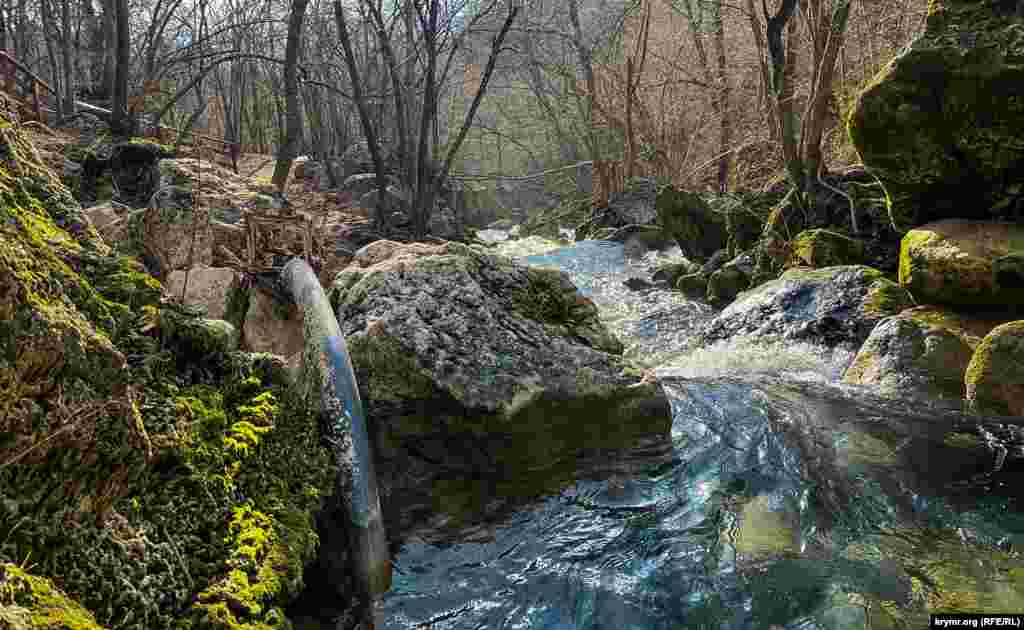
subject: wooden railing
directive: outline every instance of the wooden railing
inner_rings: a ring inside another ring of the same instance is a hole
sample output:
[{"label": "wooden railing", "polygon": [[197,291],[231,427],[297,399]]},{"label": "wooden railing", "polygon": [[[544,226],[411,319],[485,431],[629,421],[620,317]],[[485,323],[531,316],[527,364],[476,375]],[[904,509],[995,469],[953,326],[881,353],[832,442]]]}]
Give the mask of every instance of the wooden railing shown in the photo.
[{"label": "wooden railing", "polygon": [[36,120],[43,120],[43,109],[46,104],[47,94],[57,95],[54,89],[25,66],[19,62],[8,52],[0,49],[0,87],[9,95],[19,101],[23,109],[22,115],[26,115]]}]

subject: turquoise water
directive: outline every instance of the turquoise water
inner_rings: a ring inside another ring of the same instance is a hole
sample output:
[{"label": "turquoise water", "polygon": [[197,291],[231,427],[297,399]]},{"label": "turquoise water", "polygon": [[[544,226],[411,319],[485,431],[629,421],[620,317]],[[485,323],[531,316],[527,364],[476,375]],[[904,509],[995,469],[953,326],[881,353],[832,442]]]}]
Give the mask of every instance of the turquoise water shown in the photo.
[{"label": "turquoise water", "polygon": [[597,304],[611,327],[628,343],[636,357],[658,367],[672,401],[674,417],[670,461],[625,460],[604,471],[583,471],[575,482],[522,508],[466,542],[456,535],[441,545],[405,540],[395,560],[394,586],[379,605],[384,628],[601,630],[926,628],[929,611],[1024,612],[1024,524],[1022,468],[1015,462],[990,475],[992,458],[956,414],[913,403],[879,399],[868,390],[840,386],[836,380],[847,357],[819,354],[812,348],[768,348],[739,344],[696,352],[686,348],[693,331],[713,313],[705,307],[659,291],[641,295],[621,289],[621,279],[645,273],[623,257],[620,245],[591,241],[526,257],[527,263],[562,267]]}]

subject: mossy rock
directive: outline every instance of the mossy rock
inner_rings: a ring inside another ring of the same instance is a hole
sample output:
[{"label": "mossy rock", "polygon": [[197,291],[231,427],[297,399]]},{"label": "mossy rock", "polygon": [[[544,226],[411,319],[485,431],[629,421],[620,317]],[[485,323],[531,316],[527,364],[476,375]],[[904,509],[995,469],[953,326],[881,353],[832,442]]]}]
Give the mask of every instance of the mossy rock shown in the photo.
[{"label": "mossy rock", "polygon": [[652,276],[653,281],[665,281],[671,286],[675,286],[679,278],[683,276],[699,272],[701,266],[686,259],[680,262],[665,263],[658,266]]},{"label": "mossy rock", "polygon": [[935,306],[923,306],[905,310],[898,315],[884,320],[875,327],[844,374],[844,383],[873,385],[882,393],[898,397],[919,396],[950,401],[959,401],[965,396],[964,377],[973,353],[983,337],[1000,322],[989,319],[960,315],[946,308]]},{"label": "mossy rock", "polygon": [[860,241],[839,233],[824,229],[804,230],[798,234],[791,244],[791,255],[785,267],[806,266],[817,268],[839,265],[859,264],[863,262],[864,254],[864,244]]},{"label": "mossy rock", "polygon": [[696,193],[665,186],[658,190],[655,204],[657,213],[657,222],[676,242],[687,257],[700,260],[706,259],[725,246],[728,239],[724,218],[716,212]]},{"label": "mossy rock", "polygon": [[675,289],[692,298],[702,298],[706,297],[708,289],[708,277],[701,273],[697,272],[684,275],[678,278],[675,284]]},{"label": "mossy rock", "polygon": [[1024,327],[1024,321],[1014,321],[996,327],[985,337],[975,351],[965,374],[966,392],[969,407],[974,413],[1020,416],[1024,416]]},{"label": "mossy rock", "polygon": [[749,288],[751,280],[749,276],[739,269],[729,265],[727,265],[711,274],[707,281],[706,298],[709,303],[715,306],[721,306],[732,301],[744,290]]},{"label": "mossy rock", "polygon": [[6,630],[103,630],[91,613],[58,589],[49,579],[32,575],[15,564],[7,563],[0,563],[0,626]]},{"label": "mossy rock", "polygon": [[929,3],[925,32],[888,64],[860,94],[848,122],[849,135],[864,164],[885,186],[890,219],[901,233],[921,224],[947,218],[981,219],[1020,216],[1021,206],[1020,164],[1024,163],[1024,139],[1018,131],[1024,126],[1024,67],[1019,63],[1024,51],[1019,21],[1010,3],[934,0]]},{"label": "mossy rock", "polygon": [[903,237],[900,250],[899,280],[920,302],[968,306],[991,306],[1024,305],[1024,226],[1011,223],[956,220],[944,220],[913,229]]}]

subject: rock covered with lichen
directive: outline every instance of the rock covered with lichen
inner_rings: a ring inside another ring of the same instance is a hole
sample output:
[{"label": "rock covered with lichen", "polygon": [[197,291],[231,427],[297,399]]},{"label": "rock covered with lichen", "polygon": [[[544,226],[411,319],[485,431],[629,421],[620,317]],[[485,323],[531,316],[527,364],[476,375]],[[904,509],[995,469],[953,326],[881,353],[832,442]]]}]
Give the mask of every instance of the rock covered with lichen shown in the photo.
[{"label": "rock covered with lichen", "polygon": [[920,306],[903,311],[899,315],[882,320],[872,331],[843,376],[846,383],[874,386],[879,393],[901,397],[920,396],[959,402],[965,395],[964,377],[972,355],[984,336],[1000,322],[989,318],[959,314],[947,308],[936,306]]},{"label": "rock covered with lichen", "polygon": [[952,219],[923,225],[907,232],[901,242],[899,272],[899,282],[921,302],[956,305],[966,307],[1024,305],[1024,226],[1017,223],[971,221]]},{"label": "rock covered with lichen", "polygon": [[1024,321],[1013,321],[994,328],[982,341],[974,353],[966,372],[966,395],[970,409],[977,413],[1003,415],[1024,416],[1024,340]]},{"label": "rock covered with lichen", "polygon": [[909,294],[877,270],[861,265],[850,265],[818,269],[798,268],[787,271],[782,276],[743,293],[707,325],[702,333],[702,342],[707,344],[734,337],[763,341],[784,339],[797,340],[856,349],[868,336],[873,328],[882,318],[896,314],[912,304]]},{"label": "rock covered with lichen", "polygon": [[[671,418],[668,401],[659,384],[641,381],[639,373],[621,358],[622,346],[598,319],[596,307],[560,271],[534,268],[457,243],[404,245],[380,240],[359,252],[351,265],[338,274],[330,292],[372,422],[377,429],[385,504],[401,505],[402,513],[388,519],[399,531],[415,520],[414,498],[401,492],[415,486],[430,489],[435,482],[456,485],[486,478],[503,479],[517,489],[507,488],[506,493],[536,492],[552,468],[569,461],[584,449],[624,447],[646,436],[667,437]],[[432,506],[457,518],[457,512],[484,508],[464,496],[462,501]],[[435,500],[460,493],[436,487]]]},{"label": "rock covered with lichen", "polygon": [[1019,173],[1024,154],[1024,140],[1019,131],[1024,125],[1024,68],[1020,64],[1024,43],[1020,35],[1019,5],[1012,2],[977,2],[966,0],[934,0],[929,3],[925,31],[883,69],[859,96],[849,121],[850,136],[864,164],[885,186],[891,219],[899,231],[944,218],[986,219],[1019,217],[1024,201]]},{"label": "rock covered with lichen", "polygon": [[44,165],[12,119],[0,116],[0,627],[94,629],[287,628],[283,610],[302,587],[303,567],[314,559],[318,541],[311,517],[333,485],[333,471],[314,417],[292,412],[280,423],[289,400],[283,365],[273,357],[232,351],[233,332],[192,310],[162,300],[160,284],[134,259],[112,253],[59,179]]}]

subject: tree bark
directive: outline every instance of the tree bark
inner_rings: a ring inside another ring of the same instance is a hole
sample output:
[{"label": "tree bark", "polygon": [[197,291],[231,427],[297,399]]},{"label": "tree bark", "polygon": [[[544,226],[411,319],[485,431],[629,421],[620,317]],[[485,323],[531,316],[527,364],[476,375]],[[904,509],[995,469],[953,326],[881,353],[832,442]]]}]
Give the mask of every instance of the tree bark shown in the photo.
[{"label": "tree bark", "polygon": [[801,194],[796,195],[799,204],[803,208],[803,190],[804,180],[802,163],[798,154],[798,141],[792,101],[792,89],[789,85],[786,69],[789,61],[783,41],[783,30],[790,21],[798,5],[798,0],[783,0],[778,13],[769,17],[767,7],[762,0],[767,20],[767,42],[772,66],[771,85],[776,105],[780,118],[784,157],[791,182]]},{"label": "tree bark", "polygon": [[62,34],[62,62],[64,74],[63,88],[64,110],[66,116],[74,114],[75,110],[74,102],[75,84],[75,71],[72,61],[72,34],[70,4],[70,0],[61,0]]},{"label": "tree bark", "polygon": [[[727,192],[731,166],[731,148],[732,122],[729,109],[730,87],[727,71],[727,63],[725,47],[725,28],[721,13],[722,5],[720,0],[716,0],[713,5],[714,9],[713,18],[716,30],[715,35],[715,42],[718,76],[720,125],[718,175],[718,189],[721,194]],[[731,228],[731,213],[727,218]]]},{"label": "tree bark", "polygon": [[824,48],[821,61],[816,70],[812,99],[808,106],[803,142],[804,148],[804,157],[808,177],[816,178],[823,165],[821,146],[828,106],[832,96],[832,86],[837,56],[841,48],[850,8],[850,0],[840,0],[831,18],[827,41]]},{"label": "tree bark", "polygon": [[103,35],[104,47],[103,70],[103,95],[104,99],[112,98],[115,82],[116,52],[116,0],[103,0]]},{"label": "tree bark", "polygon": [[363,87],[346,22],[344,10],[340,0],[334,0],[334,11],[338,34],[343,50],[355,101],[364,135],[375,169],[378,194],[378,207],[375,213],[375,229],[382,234],[387,234],[388,224],[386,193],[387,183],[384,164],[380,154],[378,139],[372,123],[372,115],[366,103],[363,93]]},{"label": "tree bark", "polygon": [[293,0],[287,38],[283,81],[287,112],[284,139],[280,148],[272,179],[272,185],[279,191],[283,191],[294,159],[297,155],[302,133],[302,114],[299,99],[297,68],[301,45],[302,28],[308,0]]},{"label": "tree bark", "polygon": [[112,133],[117,136],[131,136],[134,130],[134,122],[129,115],[127,108],[129,70],[130,56],[130,34],[128,4],[128,0],[111,0],[116,6],[116,56],[115,77],[111,108],[111,120],[110,124]]}]

